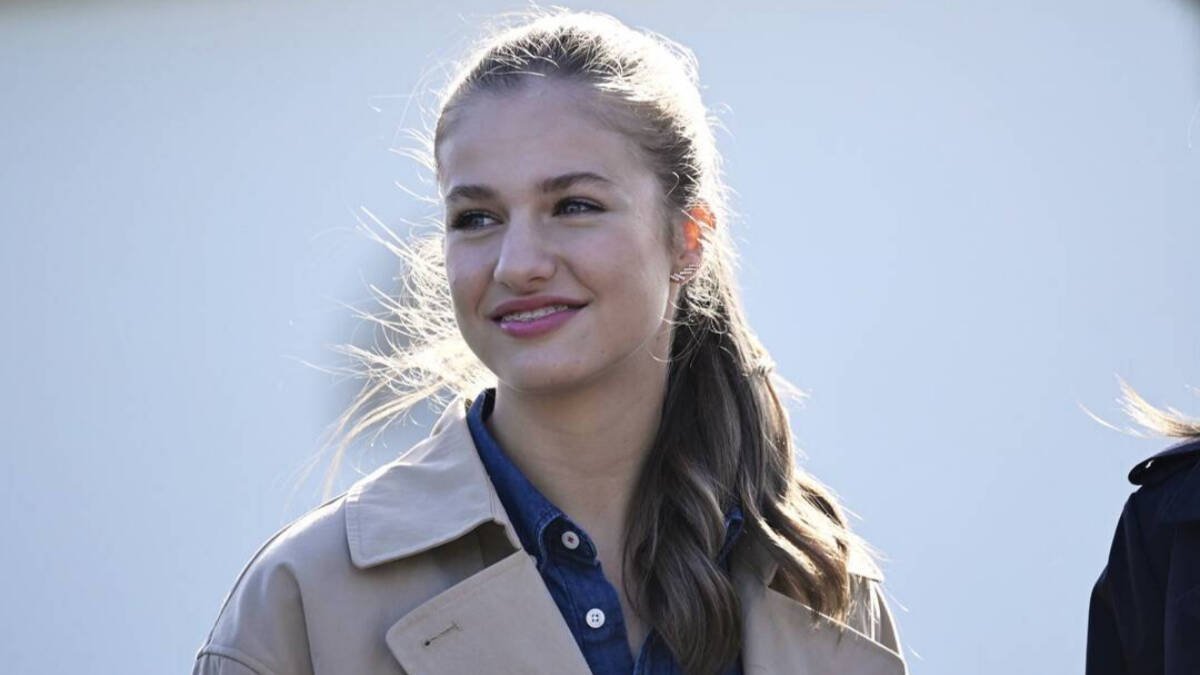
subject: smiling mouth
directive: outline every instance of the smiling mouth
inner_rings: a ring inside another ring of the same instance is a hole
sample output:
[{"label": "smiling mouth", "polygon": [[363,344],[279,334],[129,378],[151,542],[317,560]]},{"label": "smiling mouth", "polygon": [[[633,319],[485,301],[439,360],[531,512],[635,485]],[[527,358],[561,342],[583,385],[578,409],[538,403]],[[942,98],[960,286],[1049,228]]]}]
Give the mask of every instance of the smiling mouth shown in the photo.
[{"label": "smiling mouth", "polygon": [[514,312],[500,316],[495,321],[502,323],[519,323],[536,321],[536,320],[556,313],[573,309],[578,309],[583,306],[574,306],[563,304],[557,305],[551,305],[532,310]]}]

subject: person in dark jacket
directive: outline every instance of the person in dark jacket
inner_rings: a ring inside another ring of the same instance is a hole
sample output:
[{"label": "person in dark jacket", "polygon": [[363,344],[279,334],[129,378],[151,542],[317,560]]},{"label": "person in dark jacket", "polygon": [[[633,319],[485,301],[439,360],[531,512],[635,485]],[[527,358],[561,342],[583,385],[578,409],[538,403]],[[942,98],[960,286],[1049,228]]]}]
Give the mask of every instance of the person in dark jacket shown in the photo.
[{"label": "person in dark jacket", "polygon": [[1200,423],[1171,411],[1163,412],[1152,407],[1126,387],[1126,408],[1139,423],[1159,433],[1186,439],[1135,465],[1128,479],[1139,488],[1128,498],[1117,525],[1107,564],[1096,583],[1091,596],[1088,627],[1086,675],[1200,675]]}]

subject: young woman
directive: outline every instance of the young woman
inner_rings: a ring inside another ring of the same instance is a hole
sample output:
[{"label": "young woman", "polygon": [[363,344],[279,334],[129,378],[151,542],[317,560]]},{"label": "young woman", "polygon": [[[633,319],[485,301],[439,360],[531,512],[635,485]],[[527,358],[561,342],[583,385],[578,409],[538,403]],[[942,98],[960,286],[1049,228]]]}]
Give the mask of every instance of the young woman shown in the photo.
[{"label": "young woman", "polygon": [[1128,477],[1138,488],[1127,501],[1116,527],[1108,561],[1093,589],[1089,614],[1086,675],[1193,675],[1200,672],[1200,420],[1190,419],[1173,410],[1159,410],[1123,383],[1125,407],[1136,422],[1157,435],[1178,438],[1179,442],[1134,466]]},{"label": "young woman", "polygon": [[445,212],[443,232],[414,244],[395,246],[410,262],[406,300],[390,302],[388,324],[403,334],[388,353],[367,354],[369,383],[344,420],[351,439],[443,390],[455,393],[429,438],[269,540],[238,579],[195,665],[195,673],[555,673],[821,673],[891,675],[906,672],[894,625],[880,591],[878,570],[831,495],[796,466],[788,420],[768,355],[745,321],[737,294],[719,159],[688,51],[599,14],[547,11],[486,40],[446,90],[429,148]]}]

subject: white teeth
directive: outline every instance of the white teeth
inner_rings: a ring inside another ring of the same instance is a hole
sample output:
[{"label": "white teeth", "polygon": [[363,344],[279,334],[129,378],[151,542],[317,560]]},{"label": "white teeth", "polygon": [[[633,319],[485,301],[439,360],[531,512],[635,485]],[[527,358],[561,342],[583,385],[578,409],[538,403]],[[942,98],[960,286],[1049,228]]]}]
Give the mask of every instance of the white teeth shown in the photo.
[{"label": "white teeth", "polygon": [[552,305],[529,311],[519,312],[503,315],[500,321],[530,321],[547,316],[556,312],[569,309],[568,305]]}]

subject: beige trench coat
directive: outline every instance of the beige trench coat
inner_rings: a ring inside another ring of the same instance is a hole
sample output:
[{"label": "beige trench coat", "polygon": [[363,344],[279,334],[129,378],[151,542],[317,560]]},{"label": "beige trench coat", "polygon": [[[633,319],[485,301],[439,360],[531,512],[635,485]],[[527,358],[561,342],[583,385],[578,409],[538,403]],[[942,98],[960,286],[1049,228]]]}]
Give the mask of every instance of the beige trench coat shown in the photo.
[{"label": "beige trench coat", "polygon": [[[537,570],[534,559],[523,550],[477,454],[466,422],[467,398],[448,406],[427,438],[338,497],[284,528],[265,544],[238,577],[195,661],[193,675],[458,675],[550,673],[556,675],[586,675],[589,668]],[[807,607],[768,587],[775,568],[751,537],[743,537],[732,554],[732,572],[743,610],[743,664],[746,674],[904,675],[906,670],[891,617],[871,570],[855,576],[858,608],[846,628],[830,620],[813,621]]]}]

